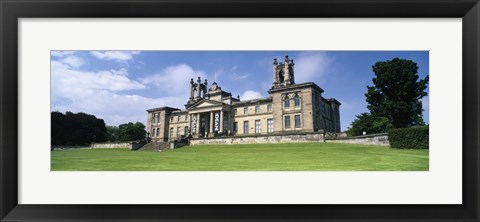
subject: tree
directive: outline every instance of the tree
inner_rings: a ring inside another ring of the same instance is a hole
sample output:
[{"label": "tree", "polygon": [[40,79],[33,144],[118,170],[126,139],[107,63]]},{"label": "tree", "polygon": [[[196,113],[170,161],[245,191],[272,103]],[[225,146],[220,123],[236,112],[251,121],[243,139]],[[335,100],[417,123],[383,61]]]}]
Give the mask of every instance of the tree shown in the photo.
[{"label": "tree", "polygon": [[105,123],[103,119],[97,119],[94,115],[90,115],[82,112],[78,113],[67,112],[64,114],[60,112],[55,111],[51,113],[51,141],[52,145],[88,145],[92,142],[104,142],[106,138],[106,130]]},{"label": "tree", "polygon": [[429,80],[428,76],[420,80],[417,72],[418,68],[417,64],[410,60],[395,58],[396,59],[376,63],[372,68],[376,76],[372,79],[374,86],[367,86],[368,91],[365,95],[368,104],[368,108],[373,116],[380,117],[384,117],[388,118],[395,128],[400,128],[425,124],[422,117],[423,108],[421,99],[427,95],[426,89]]},{"label": "tree", "polygon": [[109,141],[113,142],[114,141],[118,141],[118,127],[116,126],[106,126],[106,140]]},{"label": "tree", "polygon": [[374,116],[369,113],[360,113],[362,114],[356,116],[356,119],[352,122],[351,127],[348,128],[347,133],[350,136],[354,136],[363,135],[363,131],[367,134],[384,133],[393,128],[393,126],[390,122],[388,118],[384,117],[378,117]]},{"label": "tree", "polygon": [[134,123],[130,122],[128,123],[119,125],[116,135],[116,139],[119,141],[131,141],[145,139],[146,135],[145,126],[143,123],[139,122]]}]

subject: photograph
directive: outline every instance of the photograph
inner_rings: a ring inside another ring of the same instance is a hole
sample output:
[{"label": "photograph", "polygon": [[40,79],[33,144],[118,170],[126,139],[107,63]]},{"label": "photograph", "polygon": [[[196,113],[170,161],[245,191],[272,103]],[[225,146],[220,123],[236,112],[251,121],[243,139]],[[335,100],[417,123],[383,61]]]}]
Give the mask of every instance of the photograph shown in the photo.
[{"label": "photograph", "polygon": [[268,51],[232,51],[104,50],[50,50],[51,171],[429,171],[429,51],[357,51],[282,50]]}]

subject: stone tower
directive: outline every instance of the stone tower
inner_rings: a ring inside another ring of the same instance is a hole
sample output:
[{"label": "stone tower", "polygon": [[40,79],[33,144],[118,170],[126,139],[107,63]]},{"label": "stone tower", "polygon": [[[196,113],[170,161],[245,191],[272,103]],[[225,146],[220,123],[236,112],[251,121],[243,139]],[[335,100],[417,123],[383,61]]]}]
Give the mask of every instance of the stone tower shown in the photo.
[{"label": "stone tower", "polygon": [[287,54],[284,63],[280,62],[278,62],[276,58],[274,58],[273,63],[273,69],[274,77],[273,84],[272,88],[278,88],[278,87],[290,85],[295,84],[294,77],[294,61],[289,59]]},{"label": "stone tower", "polygon": [[206,78],[204,81],[204,83],[201,83],[201,79],[199,76],[195,84],[193,77],[190,81],[190,96],[188,101],[187,104],[191,104],[205,98],[207,91],[208,83]]}]

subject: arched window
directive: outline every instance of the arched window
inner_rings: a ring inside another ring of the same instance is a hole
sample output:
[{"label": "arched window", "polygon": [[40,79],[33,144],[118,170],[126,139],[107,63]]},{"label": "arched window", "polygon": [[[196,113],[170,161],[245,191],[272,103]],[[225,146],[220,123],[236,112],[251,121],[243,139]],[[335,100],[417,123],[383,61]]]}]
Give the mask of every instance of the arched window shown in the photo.
[{"label": "arched window", "polygon": [[289,108],[290,106],[290,101],[287,95],[284,99],[284,106],[285,108]]},{"label": "arched window", "polygon": [[300,105],[300,98],[297,94],[294,98],[294,105],[295,107],[299,107]]}]

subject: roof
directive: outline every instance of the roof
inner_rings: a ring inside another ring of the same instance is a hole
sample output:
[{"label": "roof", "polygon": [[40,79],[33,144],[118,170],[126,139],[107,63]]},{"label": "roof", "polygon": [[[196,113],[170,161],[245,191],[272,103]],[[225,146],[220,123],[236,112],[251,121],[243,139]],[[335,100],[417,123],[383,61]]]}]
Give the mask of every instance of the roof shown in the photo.
[{"label": "roof", "polygon": [[280,91],[293,89],[298,88],[312,87],[312,88],[316,89],[322,93],[324,90],[318,86],[318,85],[313,82],[307,82],[305,83],[297,84],[293,84],[285,86],[280,86],[273,88],[268,91],[270,93]]},{"label": "roof", "polygon": [[164,106],[162,107],[154,108],[146,110],[147,112],[160,111],[164,110],[171,111],[179,110],[180,109],[171,107],[165,106]]},{"label": "roof", "polygon": [[252,104],[256,104],[268,102],[272,102],[272,97],[264,97],[266,98],[261,98],[257,99],[247,100],[235,102],[233,104],[234,106],[247,105]]}]

